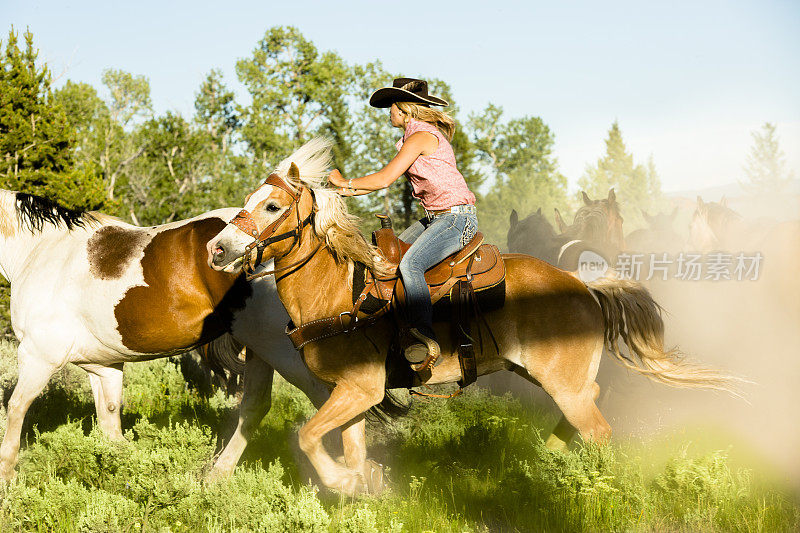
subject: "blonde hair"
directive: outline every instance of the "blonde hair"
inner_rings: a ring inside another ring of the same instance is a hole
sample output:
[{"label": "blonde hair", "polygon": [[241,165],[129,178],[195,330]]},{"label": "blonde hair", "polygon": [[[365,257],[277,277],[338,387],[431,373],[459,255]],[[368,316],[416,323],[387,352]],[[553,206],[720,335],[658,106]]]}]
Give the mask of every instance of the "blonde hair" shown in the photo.
[{"label": "blonde hair", "polygon": [[451,141],[456,129],[455,121],[445,112],[415,103],[407,102],[395,102],[398,108],[404,113],[412,118],[432,124],[446,137],[448,141]]}]

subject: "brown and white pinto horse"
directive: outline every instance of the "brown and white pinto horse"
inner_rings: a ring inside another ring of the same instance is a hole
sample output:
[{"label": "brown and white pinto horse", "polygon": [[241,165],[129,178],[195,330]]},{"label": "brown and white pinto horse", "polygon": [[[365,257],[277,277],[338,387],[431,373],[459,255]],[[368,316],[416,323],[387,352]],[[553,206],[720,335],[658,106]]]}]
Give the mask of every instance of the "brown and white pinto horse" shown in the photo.
[{"label": "brown and white pinto horse", "polygon": [[249,283],[241,276],[215,272],[206,265],[205,243],[225,226],[238,210],[224,208],[187,220],[154,227],[136,227],[104,214],[74,212],[36,196],[0,190],[0,270],[11,283],[11,320],[19,343],[18,354],[19,378],[9,402],[7,428],[0,449],[0,480],[12,479],[17,461],[22,423],[31,402],[38,396],[54,372],[71,362],[89,372],[100,428],[112,438],[123,439],[120,422],[123,363],[158,358],[219,339],[223,341],[235,339],[236,354],[243,343],[249,352],[238,428],[212,469],[212,477],[232,472],[245,447],[248,434],[269,410],[273,368],[306,393],[319,406],[328,396],[328,391],[299,360],[283,332],[287,319],[271,277]]},{"label": "brown and white pinto horse", "polygon": [[[476,354],[479,375],[501,370],[510,370],[541,386],[552,396],[564,415],[548,445],[561,448],[576,428],[584,439],[606,441],[611,429],[594,403],[600,390],[595,381],[604,345],[623,363],[655,380],[681,387],[728,388],[727,378],[714,370],[686,365],[675,350],[663,350],[663,325],[658,306],[642,286],[626,280],[602,279],[587,285],[572,275],[528,255],[505,255],[507,301],[503,308],[484,314],[500,348],[497,354],[492,346]],[[265,258],[274,257],[276,270],[292,264],[277,280],[278,292],[294,324],[300,325],[322,318],[346,314],[353,308],[352,293],[353,258],[372,268],[386,270],[375,248],[365,241],[341,198],[332,190],[320,186],[330,162],[330,141],[314,139],[278,166],[276,173],[247,199],[243,213],[263,239],[293,231],[313,213],[314,223],[302,228],[299,239],[282,239],[269,243],[263,251]],[[299,445],[312,463],[324,485],[347,494],[368,490],[365,436],[365,412],[383,399],[387,382],[385,360],[394,327],[392,318],[386,317],[358,331],[313,342],[303,347],[303,359],[313,372],[332,387],[331,397],[299,432]],[[233,272],[240,270],[245,252],[253,242],[253,236],[230,224],[209,242],[209,264],[217,270]],[[434,326],[442,346],[442,359],[427,383],[449,383],[462,378],[448,323]],[[341,426],[345,464],[338,463],[326,452],[321,439],[325,434]],[[639,363],[628,362],[620,353],[617,340],[621,335]]]}]

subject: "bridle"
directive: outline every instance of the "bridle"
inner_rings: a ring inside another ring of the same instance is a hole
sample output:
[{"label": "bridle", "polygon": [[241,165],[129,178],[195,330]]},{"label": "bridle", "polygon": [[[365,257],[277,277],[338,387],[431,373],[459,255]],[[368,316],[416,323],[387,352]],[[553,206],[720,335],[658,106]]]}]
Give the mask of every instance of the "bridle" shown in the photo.
[{"label": "bridle", "polygon": [[[297,194],[281,177],[274,173],[269,175],[261,186],[268,185],[281,189],[291,196],[292,200],[288,208],[278,218],[259,233],[256,223],[253,219],[251,213],[243,208],[229,223],[255,239],[245,247],[242,268],[248,281],[298,266],[308,261],[320,249],[321,241],[310,255],[292,264],[256,274],[255,269],[262,262],[264,249],[271,244],[290,238],[294,239],[292,245],[283,257],[292,251],[295,245],[300,246],[302,233],[306,225],[313,223],[314,215],[313,209],[305,219],[300,221],[299,202],[305,187],[301,187]],[[277,235],[273,235],[278,228],[290,215],[293,208],[297,219],[297,226],[292,230]],[[255,260],[253,260],[251,252],[256,249]],[[313,199],[313,191],[308,189],[310,193]],[[276,260],[281,258],[276,256]]]}]

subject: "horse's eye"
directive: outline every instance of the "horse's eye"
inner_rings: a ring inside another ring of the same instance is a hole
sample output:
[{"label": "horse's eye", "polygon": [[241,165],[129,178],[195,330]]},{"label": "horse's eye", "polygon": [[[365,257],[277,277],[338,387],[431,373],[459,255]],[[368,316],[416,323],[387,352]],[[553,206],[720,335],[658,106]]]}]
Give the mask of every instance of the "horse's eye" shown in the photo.
[{"label": "horse's eye", "polygon": [[270,212],[276,212],[280,210],[280,208],[277,204],[271,203],[266,205],[266,210]]}]

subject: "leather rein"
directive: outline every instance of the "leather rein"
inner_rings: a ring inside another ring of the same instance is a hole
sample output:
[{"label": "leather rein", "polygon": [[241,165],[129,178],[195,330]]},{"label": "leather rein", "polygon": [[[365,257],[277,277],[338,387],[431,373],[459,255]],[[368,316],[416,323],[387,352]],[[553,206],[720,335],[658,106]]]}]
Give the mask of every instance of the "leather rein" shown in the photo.
[{"label": "leather rein", "polygon": [[[277,260],[291,252],[295,245],[300,246],[302,232],[306,225],[313,224],[314,210],[304,219],[300,221],[299,203],[304,187],[301,186],[300,193],[295,193],[281,177],[274,173],[269,175],[261,186],[268,185],[279,188],[289,194],[292,200],[287,209],[278,218],[259,233],[257,225],[253,219],[251,213],[243,208],[229,223],[255,239],[245,247],[242,268],[248,281],[301,266],[313,257],[321,246],[322,240],[309,255],[294,263],[267,271],[256,273],[255,270],[262,261],[265,248],[273,243],[292,238],[293,243],[289,250],[283,256],[274,258]],[[273,235],[278,227],[288,218],[293,208],[297,219],[297,226],[292,230],[277,235]],[[255,260],[251,252],[255,249]],[[311,194],[313,199],[313,191],[308,189]]]}]

